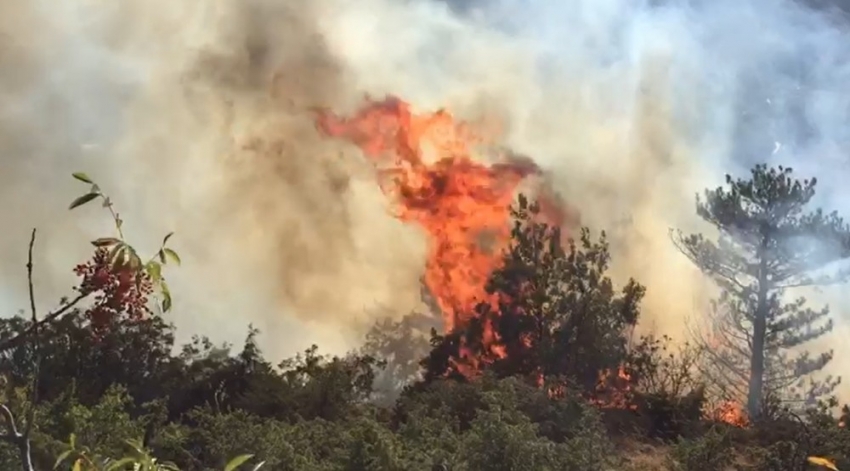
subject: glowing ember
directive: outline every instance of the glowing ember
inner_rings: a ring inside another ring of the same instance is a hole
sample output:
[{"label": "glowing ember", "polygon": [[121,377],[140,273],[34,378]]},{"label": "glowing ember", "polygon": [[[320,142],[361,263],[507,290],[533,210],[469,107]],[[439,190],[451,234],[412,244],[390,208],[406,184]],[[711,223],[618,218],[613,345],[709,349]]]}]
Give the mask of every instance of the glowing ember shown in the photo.
[{"label": "glowing ember", "polygon": [[749,421],[746,413],[742,405],[737,402],[726,400],[728,401],[723,401],[716,405],[707,415],[709,419],[724,423],[742,428],[749,426]]},{"label": "glowing ember", "polygon": [[[458,122],[445,110],[423,114],[412,114],[409,104],[391,97],[379,102],[370,101],[353,116],[344,118],[323,111],[318,118],[318,128],[325,134],[350,140],[360,148],[376,167],[381,188],[396,203],[396,216],[403,221],[414,222],[426,230],[430,237],[425,282],[443,314],[447,332],[466,323],[474,313],[474,307],[479,303],[496,301],[484,291],[487,280],[500,263],[500,253],[510,239],[510,207],[514,200],[518,185],[530,175],[539,173],[539,169],[528,159],[513,159],[501,164],[485,165],[472,159],[473,146],[485,143],[467,124]],[[489,329],[485,343],[496,344],[495,334]],[[555,215],[554,204],[544,209]],[[426,155],[433,156],[432,163],[426,163]],[[493,345],[493,353],[499,354],[499,346]]]},{"label": "glowing ember", "polygon": [[636,410],[636,406],[634,402],[632,387],[632,376],[625,368],[620,366],[615,373],[613,370],[605,370],[600,373],[596,388],[596,397],[591,402],[601,408]]},{"label": "glowing ember", "polygon": [[[742,428],[749,425],[748,417],[744,407],[741,401],[731,400],[727,397],[726,399],[716,403],[712,407],[704,408],[703,413],[704,417],[708,419]],[[705,336],[705,343],[708,348],[719,354],[730,351],[733,347],[730,339],[722,330],[715,328]],[[748,387],[745,381],[741,381],[737,386],[744,390]]]}]

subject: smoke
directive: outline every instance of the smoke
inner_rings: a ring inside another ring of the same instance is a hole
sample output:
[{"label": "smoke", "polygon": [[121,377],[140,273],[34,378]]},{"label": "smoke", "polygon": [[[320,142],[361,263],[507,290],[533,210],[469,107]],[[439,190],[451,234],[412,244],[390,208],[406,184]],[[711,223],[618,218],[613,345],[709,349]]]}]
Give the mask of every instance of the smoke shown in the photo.
[{"label": "smoke", "polygon": [[[167,273],[175,293],[174,319],[179,330],[238,342],[250,321],[265,331],[270,354],[283,356],[314,342],[335,352],[353,346],[379,305],[403,314],[419,304],[418,279],[424,263],[423,234],[392,219],[367,163],[350,146],[320,138],[313,128],[311,107],[351,110],[365,95],[396,94],[423,109],[446,107],[468,119],[494,119],[506,124],[505,143],[541,164],[556,189],[581,211],[583,223],[609,232],[617,277],[633,276],[648,286],[644,327],[679,336],[688,316],[699,315],[707,295],[705,281],[669,243],[668,229],[705,230],[694,216],[694,193],[719,184],[725,172],[740,173],[756,161],[786,163],[821,180],[823,205],[848,212],[842,189],[847,120],[850,37],[840,14],[783,0],[645,1],[621,0],[442,2],[434,0],[272,0],[163,2],[74,0],[61,3],[0,1],[0,216],[5,224],[0,246],[1,307],[11,312],[24,303],[26,241],[31,227],[39,228],[36,265],[41,305],[46,309],[73,284],[69,269],[88,254],[88,240],[109,230],[109,218],[94,206],[66,212],[67,203],[82,190],[68,175],[83,170],[102,184],[126,219],[129,238],[142,249],[155,249],[164,233],[176,231],[173,243],[185,265]],[[841,326],[846,303],[833,304]]]},{"label": "smoke", "polygon": [[8,309],[23,305],[26,238],[32,225],[40,229],[36,263],[40,298],[46,309],[71,287],[70,267],[87,256],[88,241],[110,229],[109,216],[93,205],[68,213],[65,209],[73,197],[87,189],[69,178],[72,171],[85,171],[110,194],[126,222],[125,233],[141,249],[155,250],[164,233],[176,231],[172,242],[186,265],[168,272],[175,295],[175,321],[180,329],[238,342],[251,321],[277,341],[271,354],[289,354],[314,342],[338,351],[352,344],[353,330],[376,304],[402,305],[416,300],[422,237],[386,214],[382,197],[368,178],[368,165],[346,157],[314,132],[310,106],[342,104],[358,95],[345,71],[324,44],[320,21],[327,13],[306,4],[260,1],[236,3],[183,2],[154,8],[142,2],[77,3],[65,9],[32,7],[29,12],[13,2],[1,2],[3,9],[16,11],[0,32],[11,39],[3,52],[13,67],[1,73],[2,219],[9,222],[0,249]]}]

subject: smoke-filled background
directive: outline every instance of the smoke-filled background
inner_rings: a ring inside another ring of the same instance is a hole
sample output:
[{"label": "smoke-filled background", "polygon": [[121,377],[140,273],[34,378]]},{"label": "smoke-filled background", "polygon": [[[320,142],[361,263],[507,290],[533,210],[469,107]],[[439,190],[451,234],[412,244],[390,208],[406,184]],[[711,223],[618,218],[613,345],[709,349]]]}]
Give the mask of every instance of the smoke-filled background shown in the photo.
[{"label": "smoke-filled background", "polygon": [[[815,6],[779,0],[646,1],[624,0],[523,1],[351,0],[117,0],[65,0],[60,2],[0,0],[0,310],[11,314],[26,305],[24,264],[30,227],[39,228],[35,275],[41,308],[50,308],[75,282],[69,270],[89,254],[89,240],[111,229],[108,215],[94,205],[68,213],[67,204],[85,189],[69,173],[84,170],[109,193],[126,221],[126,234],[139,249],[155,250],[164,234],[175,231],[172,245],[183,255],[183,267],[168,272],[175,295],[174,321],[180,332],[239,342],[250,322],[262,329],[269,355],[285,356],[314,343],[338,353],[358,344],[365,325],[386,308],[401,315],[418,307],[426,244],[422,232],[393,219],[369,165],[352,146],[320,137],[313,127],[312,106],[326,106],[338,111],[353,110],[365,95],[395,94],[426,111],[445,106],[461,117],[503,122],[505,144],[535,159],[564,198],[580,210],[583,224],[610,231],[616,275],[635,277],[649,287],[642,327],[681,337],[687,319],[701,314],[707,294],[702,278],[668,240],[669,227],[704,230],[694,215],[694,193],[719,184],[725,172],[741,173],[755,162],[790,163],[804,176],[815,175],[821,180],[820,204],[850,214],[846,196],[850,62],[850,35],[843,14],[825,1]],[[850,302],[832,298],[840,336],[850,320]],[[850,351],[836,343],[835,373]]]}]

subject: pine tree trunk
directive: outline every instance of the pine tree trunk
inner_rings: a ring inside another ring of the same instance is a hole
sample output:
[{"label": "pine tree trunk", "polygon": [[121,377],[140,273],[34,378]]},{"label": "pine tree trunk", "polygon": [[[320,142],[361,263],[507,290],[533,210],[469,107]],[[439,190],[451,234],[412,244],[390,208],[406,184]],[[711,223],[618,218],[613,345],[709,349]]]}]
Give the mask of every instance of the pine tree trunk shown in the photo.
[{"label": "pine tree trunk", "polygon": [[757,307],[754,313],[750,375],[748,388],[747,411],[750,418],[755,419],[761,414],[762,408],[763,385],[765,368],[765,349],[768,308],[768,298],[767,261],[764,252],[767,246],[767,237],[765,237],[759,254],[760,264],[758,278]]},{"label": "pine tree trunk", "polygon": [[750,418],[756,418],[761,412],[762,406],[763,382],[765,366],[764,351],[766,331],[766,317],[767,303],[759,299],[758,306],[755,314],[753,334],[753,339],[748,396],[747,410]]}]

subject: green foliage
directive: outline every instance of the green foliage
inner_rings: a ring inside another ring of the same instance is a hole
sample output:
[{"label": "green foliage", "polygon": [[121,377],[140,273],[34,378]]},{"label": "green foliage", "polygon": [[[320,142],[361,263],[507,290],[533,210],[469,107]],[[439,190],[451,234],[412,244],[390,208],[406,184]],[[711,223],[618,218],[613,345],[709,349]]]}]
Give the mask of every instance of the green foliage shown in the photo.
[{"label": "green foliage", "polygon": [[683,440],[674,446],[671,456],[670,468],[674,471],[724,471],[732,464],[734,456],[732,452],[730,438],[728,434],[719,427],[713,427],[705,435],[699,438],[690,440]]},{"label": "green foliage", "polygon": [[813,456],[827,458],[836,463],[839,469],[850,469],[850,432],[840,425],[831,412],[836,404],[834,400],[821,402],[801,415],[786,408],[775,413],[772,418],[759,423],[750,431],[754,436],[754,441],[757,447],[757,459],[756,468],[761,471],[798,470],[810,469],[809,458]]},{"label": "green foliage", "polygon": [[604,470],[611,470],[618,469],[621,460],[615,453],[615,448],[602,421],[601,414],[585,404],[579,420],[572,425],[570,437],[560,446],[556,456],[558,466],[554,469],[576,471],[580,471],[589,469]]},{"label": "green foliage", "polygon": [[756,467],[758,471],[793,471],[809,469],[807,462],[808,455],[800,444],[794,441],[781,441],[771,444],[766,448],[758,451],[759,460]]},{"label": "green foliage", "polygon": [[[119,456],[126,447],[126,441],[141,438],[144,434],[144,425],[143,418],[131,418],[132,399],[127,393],[126,388],[116,384],[108,388],[98,403],[91,407],[87,407],[78,403],[73,395],[67,395],[42,406],[44,413],[39,426],[39,430],[49,430],[59,435],[74,436],[77,443],[85,444],[90,455],[101,456]],[[46,442],[49,437],[44,437]]]},{"label": "green foliage", "polygon": [[402,447],[397,437],[383,425],[369,419],[359,419],[353,426],[348,438],[344,463],[340,468],[346,471],[400,471],[404,469]]},{"label": "green foliage", "polygon": [[552,400],[539,390],[514,379],[495,380],[483,383],[480,393],[482,405],[464,433],[454,461],[460,463],[461,469],[478,470],[566,470],[607,469],[615,464],[613,450],[598,412],[580,402],[566,399]]},{"label": "green foliage", "polygon": [[699,424],[703,417],[703,411],[706,405],[706,397],[704,385],[697,378],[696,366],[699,360],[699,350],[687,343],[681,345],[673,352],[670,346],[673,340],[668,337],[657,338],[650,336],[642,338],[631,348],[629,363],[632,367],[637,383],[637,390],[634,396],[637,412],[641,419],[641,432],[651,438],[668,441],[683,437],[693,437],[701,432]]},{"label": "green foliage", "polygon": [[187,417],[192,426],[186,430],[186,439],[182,449],[203,451],[193,455],[190,462],[184,465],[189,469],[197,469],[202,467],[220,466],[231,456],[249,450],[257,456],[261,456],[268,468],[285,471],[317,469],[318,461],[309,451],[319,446],[320,442],[310,443],[310,438],[328,441],[327,435],[323,438],[317,435],[320,430],[314,430],[311,438],[300,433],[304,427],[276,420],[261,418],[242,411],[236,411],[224,414],[218,413],[209,408],[193,410]]},{"label": "green foliage", "polygon": [[[142,443],[136,440],[127,440],[126,444],[131,453],[119,459],[104,457],[91,451],[88,447],[79,445],[74,435],[72,434],[67,445],[54,464],[53,469],[59,469],[69,464],[72,471],[181,471],[177,465],[171,462],[161,462],[156,458],[152,456]],[[254,455],[246,454],[237,456],[224,465],[223,471],[238,471],[252,459]],[[261,462],[253,466],[252,471],[258,471],[266,464]]]},{"label": "green foliage", "polygon": [[180,471],[174,463],[166,462],[160,462],[149,454],[138,441],[127,440],[126,444],[131,450],[130,454],[120,459],[114,459],[99,455],[87,447],[78,445],[75,435],[71,435],[65,450],[57,459],[53,469],[59,469],[69,464],[72,471]]},{"label": "green foliage", "polygon": [[554,400],[543,390],[516,378],[498,379],[490,374],[473,383],[466,383],[444,380],[431,382],[405,392],[395,409],[398,433],[404,442],[420,444],[422,451],[414,451],[410,460],[418,464],[412,469],[424,469],[432,463],[445,464],[451,469],[527,469],[584,469],[588,466],[599,466],[611,464],[612,450],[599,414],[575,394]]},{"label": "green foliage", "polygon": [[472,421],[470,430],[464,437],[462,444],[463,465],[468,469],[487,471],[524,471],[551,470],[555,464],[555,444],[538,437],[536,428],[527,417],[514,410],[503,410],[501,405],[491,404],[491,409],[483,411]]}]

